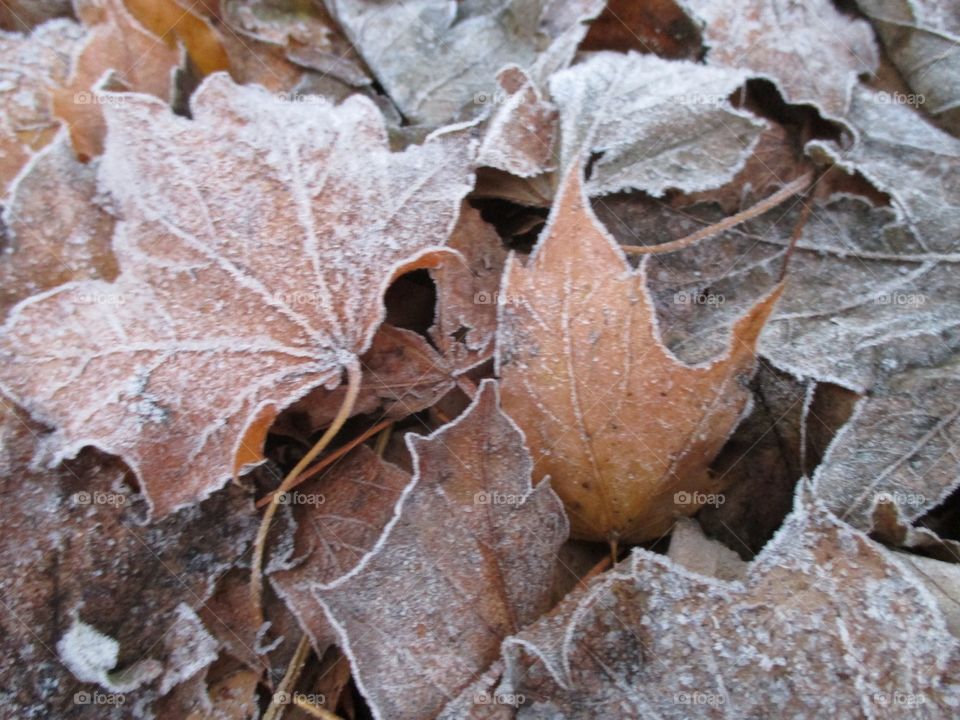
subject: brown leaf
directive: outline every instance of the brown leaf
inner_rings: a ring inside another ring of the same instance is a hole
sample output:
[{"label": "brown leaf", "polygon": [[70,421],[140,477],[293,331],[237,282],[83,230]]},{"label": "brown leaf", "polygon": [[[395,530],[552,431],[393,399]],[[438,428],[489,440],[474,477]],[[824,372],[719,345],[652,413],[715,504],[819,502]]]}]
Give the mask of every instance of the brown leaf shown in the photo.
[{"label": "brown leaf", "polygon": [[784,527],[751,565],[744,582],[726,582],[688,572],[659,555],[636,548],[632,556],[552,614],[504,644],[506,667],[500,693],[524,695],[523,716],[568,719],[591,717],[727,718],[732,717],[828,717],[835,718],[954,717],[960,693],[955,671],[960,645],[947,631],[945,620],[933,597],[906,566],[890,558],[883,549],[833,516],[803,488]]},{"label": "brown leaf", "polygon": [[25,33],[29,33],[33,28],[49,20],[57,18],[67,18],[71,16],[71,0],[5,0],[0,6],[0,28],[7,30]]},{"label": "brown leaf", "polygon": [[734,324],[727,354],[709,363],[691,367],[677,360],[662,344],[647,283],[645,263],[635,274],[611,236],[604,231],[591,210],[575,166],[563,184],[545,233],[525,268],[513,255],[505,270],[497,352],[498,369],[503,383],[504,410],[523,428],[535,462],[535,478],[549,476],[570,512],[574,538],[637,542],[658,537],[668,532],[675,516],[694,514],[705,503],[705,494],[716,493],[707,468],[737,424],[750,398],[745,383],[754,370],[756,339],[781,290],[772,291]]},{"label": "brown leaf", "polygon": [[445,361],[460,373],[491,358],[495,340],[500,281],[507,253],[495,229],[483,220],[479,211],[465,204],[448,244],[450,248],[459,251],[463,259],[453,258],[445,261],[430,272],[437,289],[436,320],[428,335],[443,355]]},{"label": "brown leaf", "polygon": [[654,54],[664,58],[697,60],[702,51],[701,30],[693,20],[687,16],[682,4],[674,0],[649,0],[640,4],[632,0],[609,0],[603,11],[591,24],[590,29],[579,47],[581,51],[613,50],[624,53],[632,50]]},{"label": "brown leaf", "polygon": [[41,149],[55,137],[59,124],[51,112],[51,94],[54,89],[65,84],[70,73],[73,53],[83,40],[84,32],[80,26],[69,20],[58,20],[43,24],[26,37],[6,32],[0,35],[0,130],[0,194],[5,194],[14,179],[35,151]]},{"label": "brown leaf", "polygon": [[102,154],[106,128],[100,103],[104,98],[96,92],[98,83],[107,71],[114,71],[113,81],[127,90],[149,94],[169,103],[172,99],[173,73],[180,63],[180,52],[144,28],[128,13],[121,0],[86,0],[80,5],[91,28],[78,54],[68,84],[53,93],[53,110],[68,126],[74,149],[81,158],[89,158]]},{"label": "brown leaf", "polygon": [[6,235],[0,262],[0,316],[18,301],[72,280],[102,278],[111,281],[117,274],[116,260],[110,248],[114,219],[93,202],[96,195],[96,164],[84,165],[76,160],[64,133],[36,155],[12,187],[3,216]]},{"label": "brown leaf", "polygon": [[724,0],[689,0],[684,4],[705,24],[704,39],[708,47],[707,62],[713,65],[748,69],[755,73],[775,80],[786,100],[792,104],[807,103],[816,105],[825,116],[844,117],[850,102],[850,93],[858,75],[871,73],[879,66],[878,52],[869,23],[842,14],[830,0],[809,0],[801,4],[790,0],[750,0],[733,4]]},{"label": "brown leaf", "polygon": [[141,481],[153,510],[160,516],[207,496],[237,471],[260,460],[265,432],[276,413],[317,386],[337,386],[343,366],[356,366],[383,317],[382,295],[393,278],[406,270],[436,263],[470,183],[471,144],[462,134],[433,136],[424,145],[391,154],[378,110],[365,98],[307,107],[286,105],[261,88],[236,87],[224,74],[210,77],[193,97],[193,121],[174,116],[161,102],[141,95],[122,95],[123,105],[107,107],[109,133],[100,176],[123,218],[112,243],[122,271],[115,283],[79,282],[19,305],[2,331],[0,384],[37,416],[58,429],[54,457],[69,457],[88,444],[123,457]]},{"label": "brown leaf", "polygon": [[196,6],[205,7],[204,3],[182,4],[177,0],[124,0],[124,4],[130,12],[142,25],[156,36],[166,39],[172,48],[176,41],[180,41],[185,47],[193,63],[201,74],[205,75],[229,69],[229,62],[220,37],[208,20],[195,12]]},{"label": "brown leaf", "polygon": [[502,639],[532,621],[545,610],[558,549],[567,536],[567,523],[560,501],[545,482],[533,489],[530,482],[531,462],[519,430],[499,409],[495,382],[485,380],[474,403],[465,414],[427,438],[408,439],[415,460],[416,474],[402,495],[392,520],[372,551],[348,574],[331,584],[313,586],[339,636],[339,644],[351,659],[356,681],[377,718],[406,719],[433,718],[445,704],[480,675],[496,657]]},{"label": "brown leaf", "polygon": [[303,484],[287,495],[285,502],[291,506],[296,527],[288,557],[274,557],[269,572],[271,583],[310,638],[317,653],[322,654],[337,639],[312,591],[314,583],[331,583],[351,571],[374,546],[394,512],[395,504],[411,478],[402,469],[381,460],[367,446],[359,446],[322,475]]},{"label": "brown leaf", "polygon": [[[209,664],[211,641],[195,616],[219,577],[245,552],[256,530],[252,502],[237,488],[228,488],[199,505],[152,524],[141,524],[144,501],[129,489],[123,464],[92,451],[56,469],[31,469],[31,459],[38,445],[47,440],[47,431],[4,400],[0,409],[0,491],[4,499],[4,530],[0,544],[0,562],[5,569],[0,584],[5,610],[0,616],[0,675],[5,679],[5,708],[15,716],[70,717],[77,709],[74,692],[122,692],[131,706],[138,697],[146,703]],[[84,637],[105,654],[83,657]],[[100,687],[81,683],[96,678],[98,666]],[[113,661],[129,674],[113,672]],[[105,713],[110,708],[89,706]],[[137,675],[144,686],[135,688]],[[102,683],[115,683],[113,690]]]},{"label": "brown leaf", "polygon": [[[370,349],[360,358],[363,374],[358,397],[353,409],[353,415],[376,413],[379,419],[389,418],[400,419],[421,411],[433,405],[455,386],[454,370],[420,334],[384,323],[375,333]],[[299,436],[307,436],[329,425],[342,404],[347,391],[344,386],[332,391],[319,388],[293,404],[270,432]],[[461,264],[456,258],[451,263]],[[451,238],[450,246],[456,249]]]}]

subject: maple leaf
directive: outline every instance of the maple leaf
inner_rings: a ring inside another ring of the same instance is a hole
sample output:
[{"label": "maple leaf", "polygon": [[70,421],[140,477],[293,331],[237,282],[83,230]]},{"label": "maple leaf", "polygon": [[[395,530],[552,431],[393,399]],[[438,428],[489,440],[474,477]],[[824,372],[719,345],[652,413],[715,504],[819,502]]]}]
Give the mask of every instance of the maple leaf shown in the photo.
[{"label": "maple leaf", "polygon": [[74,149],[81,158],[89,158],[102,154],[105,129],[100,100],[94,93],[105,72],[114,71],[111,83],[124,89],[153,95],[169,103],[172,98],[173,74],[181,60],[180,52],[140,26],[126,10],[121,0],[85,0],[78,3],[78,12],[90,30],[76,56],[70,77],[65,87],[57,89],[53,94],[53,110],[68,126]]},{"label": "maple leaf", "polygon": [[943,126],[955,134],[960,130],[960,112],[957,108],[960,101],[960,18],[950,3],[943,0],[857,0],[857,6],[870,20],[894,63],[913,93],[887,92],[887,99],[894,104],[903,102],[916,106],[921,106]]},{"label": "maple leaf", "polygon": [[0,191],[5,194],[13,180],[34,152],[42,148],[56,136],[59,125],[52,115],[50,105],[51,91],[65,83],[70,71],[72,53],[83,41],[84,31],[80,26],[69,20],[59,20],[42,24],[27,37],[0,31],[0,58],[4,66],[0,73],[0,96],[3,100],[0,111]]},{"label": "maple leaf", "polygon": [[635,541],[656,538],[669,531],[675,515],[694,513],[703,503],[695,499],[713,491],[707,468],[737,423],[751,396],[743,384],[753,371],[755,341],[780,292],[770,293],[734,324],[727,354],[713,362],[691,367],[679,362],[663,345],[656,326],[653,304],[646,286],[646,264],[634,274],[617,245],[597,221],[585,196],[576,165],[561,187],[545,234],[525,267],[512,255],[505,270],[497,349],[497,368],[503,384],[504,409],[523,429],[533,454],[537,477],[548,475],[568,508],[575,538]]},{"label": "maple leaf", "polygon": [[495,382],[484,381],[473,404],[461,417],[426,438],[407,436],[414,459],[414,478],[404,490],[393,517],[375,547],[348,574],[331,583],[314,586],[314,592],[337,631],[340,645],[351,659],[356,681],[377,718],[432,718],[495,659],[502,639],[537,618],[545,610],[558,549],[567,536],[568,527],[561,502],[545,482],[533,488],[530,481],[531,462],[520,431],[499,408]]},{"label": "maple leaf", "polygon": [[122,217],[112,243],[122,272],[115,282],[70,283],[21,303],[11,312],[0,342],[5,360],[0,385],[39,418],[58,429],[51,451],[58,460],[90,444],[122,457],[136,473],[155,512],[162,515],[203,498],[248,464],[258,462],[264,434],[276,413],[318,385],[337,386],[343,367],[354,366],[383,318],[382,294],[397,273],[436,262],[470,183],[471,143],[462,134],[433,136],[423,145],[390,154],[380,114],[368,100],[356,97],[338,106],[289,107],[261,89],[237,87],[224,74],[210,77],[193,97],[193,121],[176,117],[160,102],[142,95],[118,95],[107,113],[109,131],[100,174]]},{"label": "maple leaf", "polygon": [[451,0],[400,0],[389,4],[368,0],[332,0],[329,4],[332,14],[405,117],[414,123],[434,126],[445,122],[461,112],[471,116],[479,114],[494,95],[493,78],[502,67],[512,64],[530,71],[536,81],[568,63],[587,28],[585,22],[602,11],[604,3],[598,0],[582,0],[561,4],[535,0],[513,0],[498,4],[459,5]]},{"label": "maple leaf", "polygon": [[194,611],[209,596],[215,582],[250,546],[256,527],[250,501],[239,488],[228,488],[202,503],[152,524],[142,524],[143,499],[131,491],[123,463],[91,451],[53,471],[31,467],[32,454],[47,430],[0,397],[0,493],[6,498],[0,556],[4,569],[0,584],[5,610],[0,619],[0,676],[4,677],[5,711],[15,716],[65,717],[77,711],[73,693],[92,690],[89,682],[131,694],[127,700],[152,701],[162,686],[171,687],[210,662],[210,641]]},{"label": "maple leaf", "polygon": [[109,246],[114,219],[95,204],[97,162],[85,166],[76,160],[64,132],[32,158],[12,186],[3,213],[4,236],[3,252],[0,256],[0,314],[4,315],[18,301],[72,280],[100,278],[113,279],[116,275],[116,261]]},{"label": "maple leaf", "polygon": [[525,697],[523,713],[531,717],[572,718],[595,717],[731,717],[894,717],[910,699],[928,717],[950,717],[960,698],[955,672],[960,655],[960,642],[949,635],[938,604],[909,568],[831,514],[801,485],[794,511],[773,540],[749,566],[743,582],[728,582],[692,573],[656,554],[642,549],[528,629],[504,642],[505,672],[499,693]]},{"label": "maple leaf", "polygon": [[383,461],[369,448],[361,445],[323,475],[299,486],[285,501],[291,507],[296,527],[288,555],[274,556],[268,569],[271,583],[310,638],[318,656],[338,639],[312,589],[315,583],[331,583],[351,571],[375,545],[393,514],[398,499],[411,477],[398,467]]},{"label": "maple leaf", "polygon": [[706,67],[692,62],[670,61],[647,55],[601,52],[568,69],[554,74],[549,81],[551,99],[560,107],[561,129],[560,165],[565,173],[585,152],[602,154],[593,166],[593,174],[587,185],[590,195],[606,194],[636,188],[658,197],[671,188],[694,192],[721,186],[733,177],[746,161],[766,124],[749,113],[734,108],[725,99],[747,80],[741,71]]},{"label": "maple leaf", "polygon": [[802,3],[785,0],[752,0],[734,4],[721,0],[687,0],[686,7],[704,23],[704,41],[708,47],[707,62],[712,65],[746,69],[775,81],[784,97],[792,104],[807,103],[817,106],[824,115],[840,118],[846,114],[852,90],[859,74],[873,74],[879,63],[878,52],[871,28],[865,21],[845,16],[828,0],[812,0]]}]

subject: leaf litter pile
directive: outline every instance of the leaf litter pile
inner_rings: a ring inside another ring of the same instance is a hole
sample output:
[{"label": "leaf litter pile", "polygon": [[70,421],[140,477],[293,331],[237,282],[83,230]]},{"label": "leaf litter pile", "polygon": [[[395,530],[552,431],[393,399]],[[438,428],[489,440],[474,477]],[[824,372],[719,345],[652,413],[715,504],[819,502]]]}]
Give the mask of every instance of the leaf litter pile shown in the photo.
[{"label": "leaf litter pile", "polygon": [[427,719],[591,718],[952,718],[960,716],[960,118],[960,12],[951,0],[685,0],[395,0],[7,0],[0,4],[2,243],[0,262],[0,474],[3,492],[0,591],[0,716],[14,718]]}]

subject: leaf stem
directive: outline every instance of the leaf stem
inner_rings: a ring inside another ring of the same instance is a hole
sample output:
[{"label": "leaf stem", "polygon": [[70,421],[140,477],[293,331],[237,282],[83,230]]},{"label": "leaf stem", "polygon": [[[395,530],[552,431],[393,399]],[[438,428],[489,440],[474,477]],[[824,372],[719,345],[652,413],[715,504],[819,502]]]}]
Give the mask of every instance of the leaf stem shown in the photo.
[{"label": "leaf stem", "polygon": [[362,374],[358,360],[354,358],[347,366],[347,392],[335,418],[322,436],[287,475],[273,494],[264,514],[255,540],[250,582],[250,595],[256,615],[262,625],[263,620],[262,595],[262,567],[267,537],[273,518],[280,504],[280,498],[298,483],[300,475],[307,467],[330,443],[350,416],[359,393]]},{"label": "leaf stem", "polygon": [[659,254],[680,250],[728,230],[744,222],[763,214],[784,202],[791,197],[807,190],[814,183],[815,173],[811,171],[790,182],[778,191],[747,209],[723,219],[719,222],[706,227],[680,239],[652,246],[641,246],[621,245],[621,249],[629,255]]}]

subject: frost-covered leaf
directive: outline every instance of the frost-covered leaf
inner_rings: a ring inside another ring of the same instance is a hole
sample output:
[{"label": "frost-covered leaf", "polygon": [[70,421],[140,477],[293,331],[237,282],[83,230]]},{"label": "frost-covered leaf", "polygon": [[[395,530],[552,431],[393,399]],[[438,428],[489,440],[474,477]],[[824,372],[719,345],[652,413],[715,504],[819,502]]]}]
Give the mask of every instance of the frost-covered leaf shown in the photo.
[{"label": "frost-covered leaf", "polygon": [[894,503],[899,509],[901,518],[910,523],[942,502],[960,485],[960,407],[957,402],[960,392],[960,353],[955,353],[944,367],[908,369],[879,384],[857,407],[853,415],[832,443],[815,476],[815,486],[819,497],[847,522],[866,530],[872,529],[876,504],[884,502]]},{"label": "frost-covered leaf", "polygon": [[802,3],[791,0],[744,0],[737,2],[722,0],[686,0],[685,4],[694,15],[704,23],[704,42],[708,46],[707,61],[711,65],[744,69],[775,81],[788,102],[814,104],[826,115],[839,118],[846,114],[852,89],[858,76],[874,73],[880,61],[872,30],[867,22],[841,13],[831,0],[808,0]]},{"label": "frost-covered leaf", "polygon": [[914,93],[912,98],[906,93],[887,93],[887,99],[892,103],[906,102],[913,105],[920,105],[943,125],[955,133],[960,132],[960,14],[952,0],[857,0],[857,6],[871,21],[891,58]]},{"label": "frost-covered leaf", "polygon": [[[385,323],[378,328],[369,350],[359,359],[363,374],[358,397],[353,407],[353,415],[376,413],[379,418],[401,419],[432,406],[455,385],[455,368],[420,335],[411,331],[394,327]],[[332,391],[319,388],[293,404],[271,431],[305,437],[329,425],[339,410],[347,391],[344,386]],[[450,259],[451,263],[461,263],[460,259]]]},{"label": "frost-covered leaf", "polygon": [[80,157],[89,158],[102,154],[105,129],[101,103],[104,98],[96,96],[97,87],[105,73],[112,71],[111,83],[123,89],[153,95],[169,103],[172,99],[173,75],[181,60],[181,52],[145,29],[129,14],[121,0],[78,0],[78,12],[90,29],[83,44],[78,50],[70,77],[65,87],[57,89],[53,96],[54,111],[70,130],[73,147]]},{"label": "frost-covered leaf", "polygon": [[556,4],[543,0],[517,0],[459,3],[452,0],[399,0],[387,4],[378,0],[330,0],[328,4],[349,38],[405,117],[414,123],[437,126],[460,114],[476,116],[494,93],[496,73],[506,65],[516,65],[530,72],[536,83],[541,83],[552,71],[567,64],[587,29],[585,22],[600,12],[604,4],[601,0],[576,0]]},{"label": "frost-covered leaf", "polygon": [[0,31],[0,143],[0,196],[5,195],[11,183],[35,151],[41,149],[55,137],[59,124],[52,114],[51,99],[53,90],[64,85],[71,71],[73,53],[81,44],[85,34],[83,28],[70,20],[55,20],[42,25],[26,36]]},{"label": "frost-covered leaf", "polygon": [[478,165],[495,168],[522,178],[528,178],[553,169],[553,151],[557,122],[557,109],[543,97],[539,88],[523,70],[515,66],[509,66],[499,72],[497,78],[499,87],[488,99],[494,107],[486,123],[478,156]]},{"label": "frost-covered leaf", "polygon": [[654,56],[603,52],[550,78],[550,95],[560,109],[561,125],[560,167],[565,171],[576,164],[584,154],[600,153],[587,186],[590,195],[606,194],[628,189],[642,190],[658,198],[673,187],[689,193],[718,187],[729,181],[746,162],[765,124],[747,112],[733,108],[726,98],[745,82],[747,76],[742,71],[708,67],[691,62],[663,60]]},{"label": "frost-covered leaf", "polygon": [[121,217],[112,243],[122,272],[116,281],[72,283],[26,301],[12,311],[0,342],[4,360],[0,384],[36,416],[58,429],[50,448],[55,458],[69,457],[88,444],[121,456],[138,476],[154,511],[160,516],[205,497],[246,465],[258,462],[265,432],[276,413],[317,386],[338,386],[342,369],[365,351],[383,317],[382,296],[391,279],[404,270],[436,263],[471,181],[469,141],[460,134],[436,136],[399,154],[389,152],[383,123],[374,105],[360,96],[335,107],[326,103],[291,108],[262,89],[237,87],[225,75],[214,75],[194,95],[192,120],[176,117],[160,101],[140,95],[117,95],[123,102],[107,109],[109,131],[100,179],[114,197]]},{"label": "frost-covered leaf", "polygon": [[697,521],[687,518],[679,518],[671,534],[669,549],[667,556],[674,562],[691,572],[728,581],[739,580],[745,576],[747,566],[737,554],[716,540],[707,537]]},{"label": "frost-covered leaf", "polygon": [[647,285],[648,264],[633,272],[612,237],[603,230],[589,206],[575,164],[563,184],[545,232],[526,267],[513,255],[505,269],[496,362],[503,385],[504,410],[523,428],[535,462],[535,481],[548,475],[569,511],[575,538],[636,542],[656,538],[669,531],[675,516],[693,514],[716,489],[707,469],[748,406],[746,383],[754,368],[754,343],[780,292],[771,292],[735,322],[725,354],[699,366],[689,366],[676,359],[661,342]]},{"label": "frost-covered leaf", "polygon": [[932,253],[957,253],[957,228],[960,224],[960,140],[936,128],[909,106],[890,103],[886,94],[859,87],[854,92],[848,120],[857,130],[857,140],[849,149],[840,149],[835,144],[819,142],[812,145],[812,150],[823,150],[833,160],[845,168],[862,174],[881,191],[890,195],[900,218],[917,234],[921,251]]},{"label": "frost-covered leaf", "polygon": [[360,446],[322,475],[299,486],[284,501],[290,505],[296,528],[288,557],[273,557],[269,576],[273,586],[309,636],[318,655],[338,639],[311,589],[315,583],[332,583],[352,570],[375,545],[393,514],[398,499],[410,480],[410,476],[398,467],[383,461],[367,446]]},{"label": "frost-covered leaf", "polygon": [[478,211],[465,205],[448,244],[450,248],[459,251],[463,259],[450,257],[430,272],[437,289],[436,321],[429,331],[430,337],[444,357],[444,361],[461,372],[487,360],[492,356],[497,324],[497,308],[501,300],[499,292],[500,282],[507,252],[494,228],[483,220]]},{"label": "frost-covered leaf", "polygon": [[651,717],[668,718],[827,717],[845,719],[902,717],[909,703],[910,718],[952,718],[960,705],[960,685],[955,674],[960,645],[949,633],[936,601],[906,566],[890,557],[883,549],[833,516],[801,486],[793,514],[750,567],[743,582],[726,582],[688,572],[659,555],[641,549],[546,618],[503,644],[506,664],[501,693],[525,696],[517,718]]},{"label": "frost-covered leaf", "polygon": [[569,530],[561,502],[545,482],[533,488],[530,481],[531,462],[520,431],[498,407],[496,384],[485,380],[475,401],[464,415],[427,438],[408,439],[416,474],[399,499],[394,516],[376,545],[349,574],[332,583],[313,587],[338,634],[339,644],[351,659],[356,681],[377,718],[431,719],[464,688],[474,682],[497,656],[501,640],[534,620],[545,610],[558,551]]},{"label": "frost-covered leaf", "polygon": [[[130,718],[135,699],[146,703],[210,661],[211,645],[194,614],[210,594],[217,579],[241,557],[256,532],[252,504],[237,488],[228,488],[199,505],[151,524],[142,525],[143,499],[130,490],[122,464],[91,451],[55,470],[39,470],[30,466],[33,453],[46,430],[4,400],[0,412],[0,492],[4,499],[4,529],[0,543],[0,562],[4,568],[0,584],[5,609],[0,615],[0,677],[4,677],[4,708],[17,717],[73,717],[72,712],[97,710],[97,717],[109,717],[107,706],[76,707],[74,692],[136,692],[126,696],[126,711],[115,716]],[[179,637],[177,627],[190,628],[186,637]]]},{"label": "frost-covered leaf", "polygon": [[71,280],[99,278],[112,279],[116,274],[116,262],[110,248],[114,220],[93,202],[96,195],[96,163],[84,165],[75,160],[65,132],[33,157],[12,188],[2,216],[5,234],[0,262],[0,314],[4,315],[16,302]]}]

